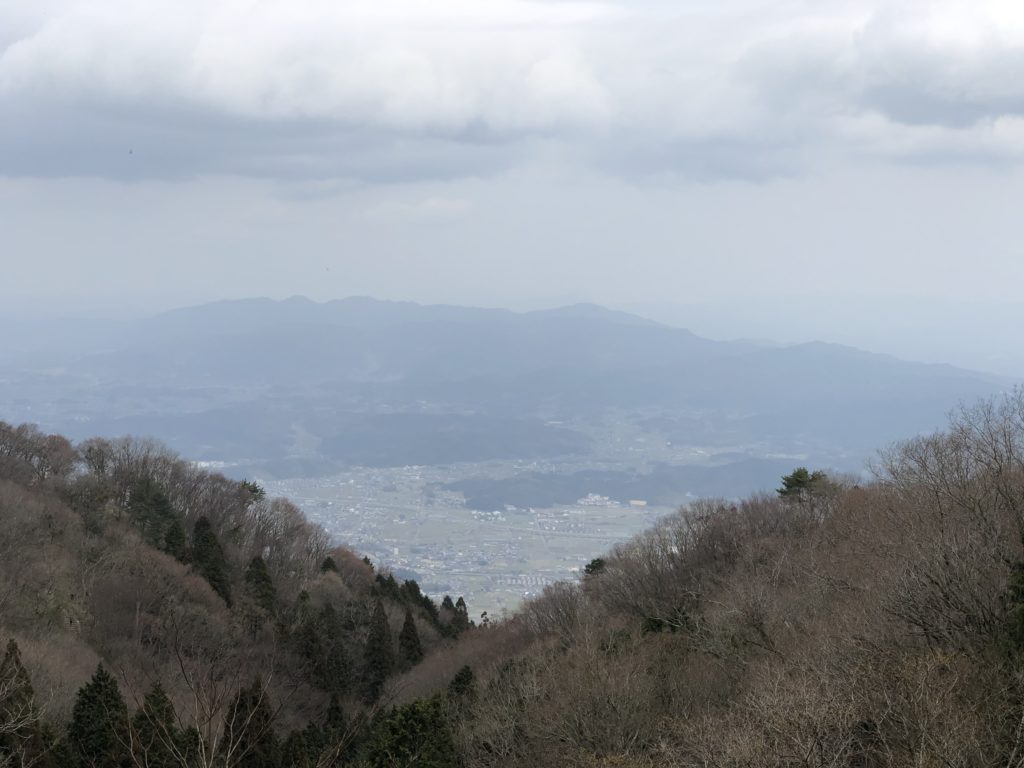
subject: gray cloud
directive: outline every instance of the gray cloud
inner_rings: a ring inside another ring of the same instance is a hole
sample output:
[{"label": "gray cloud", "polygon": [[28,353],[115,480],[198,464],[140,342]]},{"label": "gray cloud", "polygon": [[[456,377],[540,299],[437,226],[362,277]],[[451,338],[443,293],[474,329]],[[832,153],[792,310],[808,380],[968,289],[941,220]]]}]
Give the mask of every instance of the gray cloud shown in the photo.
[{"label": "gray cloud", "polygon": [[411,0],[268,2],[254,6],[231,2],[46,2],[17,0],[0,12],[0,46],[0,107],[6,116],[0,134],[9,151],[0,157],[0,173],[8,175],[94,175],[115,178],[165,178],[209,174],[235,174],[271,178],[350,178],[377,181],[488,175],[537,160],[539,146],[570,161],[627,175],[677,173],[696,178],[751,178],[798,173],[811,159],[848,153],[932,163],[950,155],[966,161],[1019,160],[1024,152],[1024,82],[1014,76],[1024,65],[1024,13],[1016,4],[992,0],[928,3],[918,0],[792,2],[776,7],[745,0],[689,4],[684,8],[654,0],[596,3],[541,0],[438,0],[428,5]]}]

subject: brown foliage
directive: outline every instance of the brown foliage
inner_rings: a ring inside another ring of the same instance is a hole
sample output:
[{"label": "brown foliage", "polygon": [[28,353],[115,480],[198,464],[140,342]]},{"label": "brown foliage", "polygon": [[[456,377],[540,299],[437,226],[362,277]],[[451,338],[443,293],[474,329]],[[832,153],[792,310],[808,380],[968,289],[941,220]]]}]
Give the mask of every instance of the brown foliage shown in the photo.
[{"label": "brown foliage", "polygon": [[457,734],[468,766],[624,765],[719,766],[1024,766],[1024,667],[1006,645],[1007,589],[1012,567],[1024,559],[1024,394],[1017,392],[1007,398],[958,411],[948,432],[909,441],[882,454],[873,484],[831,483],[820,492],[794,501],[760,496],[740,502],[704,501],[682,511],[609,554],[603,571],[587,576],[580,585],[555,585],[492,633],[522,627],[508,653],[476,668],[481,691],[470,712],[457,720]]}]

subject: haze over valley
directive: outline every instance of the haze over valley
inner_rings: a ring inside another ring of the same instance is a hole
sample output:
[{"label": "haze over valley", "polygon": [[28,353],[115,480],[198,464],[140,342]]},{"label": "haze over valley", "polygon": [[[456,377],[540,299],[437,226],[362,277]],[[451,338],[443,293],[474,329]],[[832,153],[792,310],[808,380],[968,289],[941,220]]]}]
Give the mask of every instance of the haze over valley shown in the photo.
[{"label": "haze over valley", "polygon": [[900,438],[937,429],[955,405],[1008,390],[1013,379],[944,365],[915,363],[826,342],[783,345],[757,341],[715,341],[636,315],[588,304],[526,312],[352,298],[320,303],[295,296],[287,300],[249,299],[182,308],[133,321],[93,323],[42,338],[28,350],[9,342],[0,349],[0,409],[13,421],[31,421],[75,439],[129,434],[155,437],[185,457],[240,479],[255,479],[276,495],[288,496],[335,537],[436,593],[463,593],[485,611],[509,609],[544,585],[574,573],[593,557],[637,533],[680,505],[705,495],[730,498],[775,488],[781,475],[801,464],[859,476],[878,447]]}]

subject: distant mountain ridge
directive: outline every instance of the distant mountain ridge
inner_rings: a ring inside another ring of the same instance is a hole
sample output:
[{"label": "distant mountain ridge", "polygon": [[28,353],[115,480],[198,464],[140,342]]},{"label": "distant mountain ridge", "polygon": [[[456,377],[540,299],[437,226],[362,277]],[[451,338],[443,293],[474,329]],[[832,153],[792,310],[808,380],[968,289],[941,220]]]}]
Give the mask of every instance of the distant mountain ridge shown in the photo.
[{"label": "distant mountain ridge", "polygon": [[[744,341],[714,341],[625,312],[584,304],[530,312],[384,301],[359,296],[320,303],[294,296],[280,301],[263,298],[218,302],[161,313],[133,326],[101,327],[74,350],[57,344],[44,365],[10,365],[9,400],[0,402],[11,420],[37,420],[77,438],[90,434],[152,434],[196,458],[312,466],[438,464],[484,460],[586,458],[595,451],[646,467],[722,451],[758,460],[779,452],[850,465],[887,440],[938,428],[955,404],[1006,390],[1010,380],[944,365],[915,363],[825,342],[772,347]],[[622,441],[626,433],[644,437],[643,450]]]},{"label": "distant mountain ridge", "polygon": [[316,302],[300,295],[281,300],[261,298],[221,301],[177,309],[155,315],[143,323],[141,329],[147,333],[188,333],[194,331],[197,323],[215,325],[223,333],[239,333],[279,324],[314,324],[335,325],[356,328],[386,328],[421,322],[511,322],[526,318],[559,318],[668,328],[662,324],[628,313],[586,303],[548,309],[521,312],[500,308],[483,308],[374,299],[366,296],[355,296],[323,302]]}]

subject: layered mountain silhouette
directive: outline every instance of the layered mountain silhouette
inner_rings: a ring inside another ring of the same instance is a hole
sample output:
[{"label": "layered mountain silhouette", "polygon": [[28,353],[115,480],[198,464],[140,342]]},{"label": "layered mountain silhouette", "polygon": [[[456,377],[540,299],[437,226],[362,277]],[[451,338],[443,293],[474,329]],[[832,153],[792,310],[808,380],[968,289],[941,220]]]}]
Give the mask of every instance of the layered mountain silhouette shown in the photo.
[{"label": "layered mountain silhouette", "polygon": [[131,433],[156,435],[187,455],[204,459],[272,463],[277,473],[318,473],[342,465],[398,466],[498,459],[545,459],[589,455],[608,439],[608,424],[623,425],[665,443],[734,451],[736,460],[767,459],[779,451],[852,464],[888,440],[939,427],[956,403],[1006,390],[1009,381],[952,366],[920,364],[824,342],[779,347],[744,341],[714,341],[630,314],[587,304],[530,312],[383,301],[358,296],[324,303],[296,297],[282,301],[255,299],[219,302],[162,313],[135,324],[93,326],[88,342],[73,349],[39,346],[35,363],[9,355],[5,364],[11,396],[29,404],[46,427],[74,435]]}]

